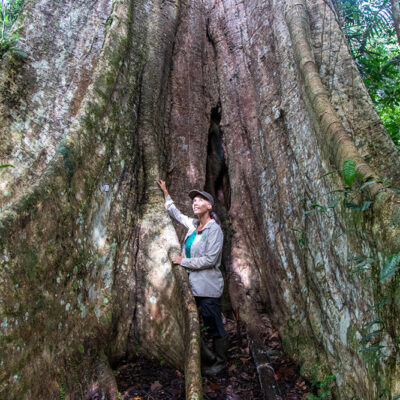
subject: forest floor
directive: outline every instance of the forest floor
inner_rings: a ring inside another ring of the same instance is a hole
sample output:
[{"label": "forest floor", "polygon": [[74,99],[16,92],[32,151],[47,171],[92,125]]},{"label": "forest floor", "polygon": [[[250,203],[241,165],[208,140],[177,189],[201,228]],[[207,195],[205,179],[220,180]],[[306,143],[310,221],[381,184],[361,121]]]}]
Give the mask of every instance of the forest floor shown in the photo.
[{"label": "forest floor", "polygon": [[[229,359],[227,369],[214,377],[203,377],[204,400],[263,400],[263,396],[259,382],[256,367],[251,356],[244,324],[238,323],[234,320],[226,319],[225,326],[229,335],[230,345],[228,353]],[[117,381],[121,400],[184,400],[185,396],[184,376],[182,372],[167,366],[163,360],[150,360],[142,358],[138,358],[130,362],[122,364],[114,371]],[[305,400],[307,393],[312,393],[309,383],[300,376],[298,367],[283,353],[279,336],[266,319],[267,332],[265,339],[265,345],[269,352],[279,395],[276,399],[289,400]]]}]

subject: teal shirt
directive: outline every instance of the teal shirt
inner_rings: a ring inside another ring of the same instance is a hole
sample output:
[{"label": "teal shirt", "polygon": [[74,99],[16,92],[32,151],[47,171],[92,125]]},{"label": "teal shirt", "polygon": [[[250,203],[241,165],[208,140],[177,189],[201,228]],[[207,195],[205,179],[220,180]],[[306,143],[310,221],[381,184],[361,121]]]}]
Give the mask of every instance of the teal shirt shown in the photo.
[{"label": "teal shirt", "polygon": [[[195,238],[190,249],[190,258],[183,258],[180,265],[188,270],[190,285],[194,296],[219,298],[222,295],[224,284],[223,276],[220,270],[221,264],[223,241],[223,233],[219,225],[213,219],[204,226],[199,238]],[[186,242],[189,236],[193,234],[199,223],[198,219],[191,218],[181,213],[176,207],[170,196],[166,197],[165,206],[169,214],[186,228],[188,232],[182,247],[183,255],[186,255]]]},{"label": "teal shirt", "polygon": [[194,230],[192,234],[188,237],[185,243],[185,248],[186,258],[190,258],[191,256],[191,252],[190,254],[191,247],[194,241],[197,234],[196,230]]}]

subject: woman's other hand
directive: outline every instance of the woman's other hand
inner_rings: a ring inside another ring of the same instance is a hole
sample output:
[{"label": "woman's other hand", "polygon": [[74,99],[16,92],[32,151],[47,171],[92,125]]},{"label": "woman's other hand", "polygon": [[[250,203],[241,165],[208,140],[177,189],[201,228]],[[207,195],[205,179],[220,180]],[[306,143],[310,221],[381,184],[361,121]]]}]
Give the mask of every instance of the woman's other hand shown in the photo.
[{"label": "woman's other hand", "polygon": [[183,256],[172,256],[171,259],[174,264],[180,264],[183,258]]},{"label": "woman's other hand", "polygon": [[164,198],[167,199],[165,198],[169,195],[168,190],[167,190],[165,181],[164,181],[160,179],[156,181],[156,182],[160,188],[162,190],[164,194]]}]

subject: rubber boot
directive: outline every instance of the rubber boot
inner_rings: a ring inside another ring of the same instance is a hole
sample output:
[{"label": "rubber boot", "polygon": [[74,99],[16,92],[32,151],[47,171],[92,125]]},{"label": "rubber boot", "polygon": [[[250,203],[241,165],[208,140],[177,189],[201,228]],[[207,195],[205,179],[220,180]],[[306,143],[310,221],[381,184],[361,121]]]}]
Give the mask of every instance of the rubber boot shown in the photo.
[{"label": "rubber boot", "polygon": [[222,338],[215,339],[214,342],[215,351],[216,355],[216,359],[214,363],[210,367],[204,368],[203,375],[215,375],[222,371],[222,370],[226,368],[227,362],[227,353],[229,345],[228,338],[228,334]]},{"label": "rubber boot", "polygon": [[201,354],[201,364],[202,368],[205,368],[210,366],[214,364],[216,360],[216,356],[208,346],[205,342],[201,336],[200,346]]}]

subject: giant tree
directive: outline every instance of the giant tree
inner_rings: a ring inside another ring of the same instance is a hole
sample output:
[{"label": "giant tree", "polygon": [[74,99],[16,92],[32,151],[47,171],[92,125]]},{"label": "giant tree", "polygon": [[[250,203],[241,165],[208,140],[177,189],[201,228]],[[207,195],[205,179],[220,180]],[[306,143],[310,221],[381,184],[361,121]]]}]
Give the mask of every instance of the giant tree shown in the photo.
[{"label": "giant tree", "polygon": [[268,316],[279,331],[286,351],[301,364],[303,374],[319,380],[332,373],[336,378],[336,397],[373,399],[400,392],[398,373],[398,286],[400,199],[394,188],[400,182],[399,155],[375,111],[350,54],[333,5],[327,0],[246,0],[239,2],[228,0],[98,0],[82,1],[26,0],[13,30],[19,33],[18,51],[6,52],[0,66],[1,162],[16,167],[1,170],[1,230],[2,260],[0,272],[1,370],[1,398],[58,398],[61,389],[72,398],[81,398],[98,389],[116,399],[116,386],[109,366],[126,355],[144,351],[186,371],[187,398],[201,398],[198,352],[198,320],[183,269],[171,265],[170,256],[178,247],[182,232],[175,229],[165,211],[155,178],[167,179],[172,196],[183,211],[190,212],[188,190],[194,187],[207,189],[216,197],[225,232],[224,264],[227,284],[227,304],[246,324],[255,354],[263,351],[263,315]]}]

